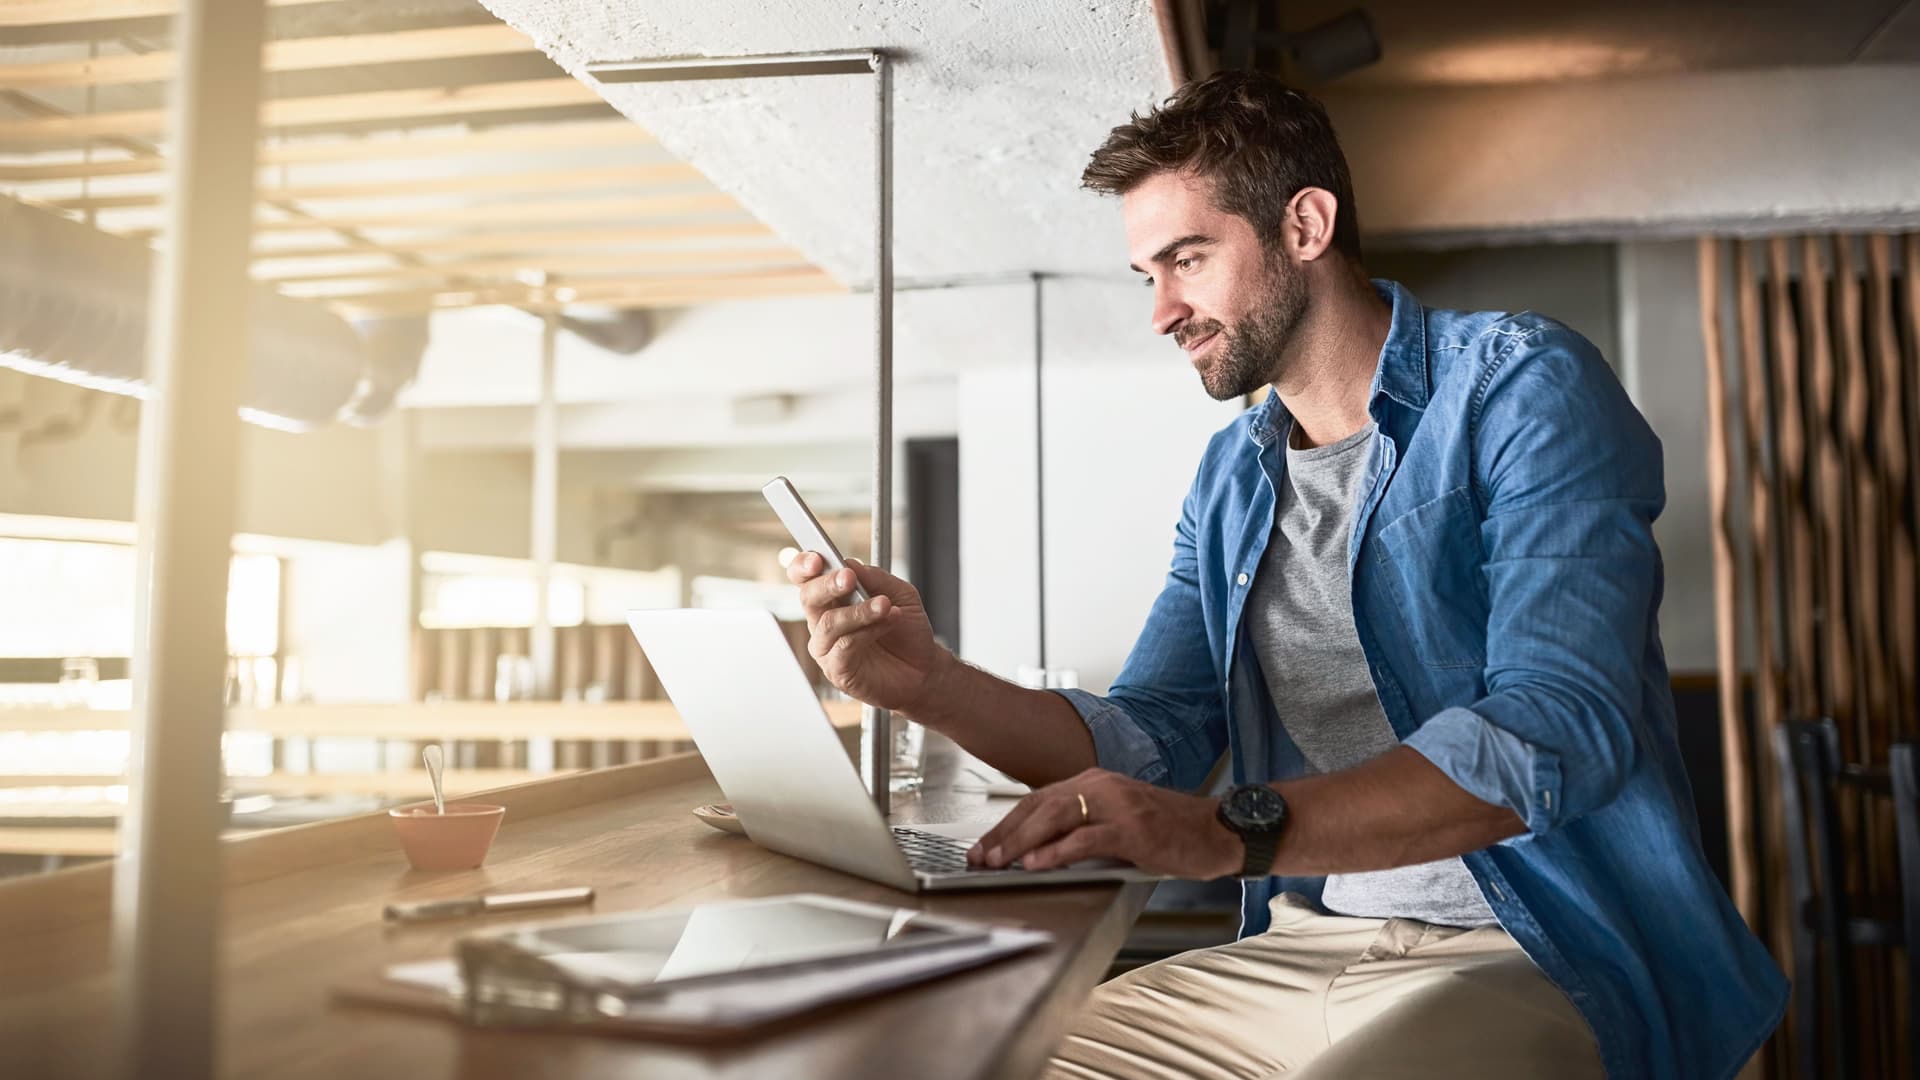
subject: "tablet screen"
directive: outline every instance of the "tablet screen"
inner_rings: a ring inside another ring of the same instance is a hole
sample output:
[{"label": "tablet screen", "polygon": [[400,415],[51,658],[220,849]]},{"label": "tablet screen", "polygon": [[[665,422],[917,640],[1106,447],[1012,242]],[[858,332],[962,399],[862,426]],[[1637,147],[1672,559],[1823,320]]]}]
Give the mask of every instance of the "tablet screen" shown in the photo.
[{"label": "tablet screen", "polygon": [[678,912],[619,916],[526,929],[501,935],[506,942],[585,982],[614,987],[639,988],[652,984],[975,939],[982,934],[909,911],[799,896],[754,903],[727,902]]}]

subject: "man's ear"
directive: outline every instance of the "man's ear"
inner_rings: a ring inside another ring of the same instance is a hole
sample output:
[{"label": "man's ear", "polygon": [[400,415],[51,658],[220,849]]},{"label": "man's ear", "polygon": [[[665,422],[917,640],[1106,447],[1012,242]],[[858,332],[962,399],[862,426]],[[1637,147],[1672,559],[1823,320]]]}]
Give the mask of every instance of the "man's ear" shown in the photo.
[{"label": "man's ear", "polygon": [[1307,187],[1296,193],[1289,203],[1285,220],[1286,246],[1299,262],[1309,262],[1318,258],[1331,247],[1338,208],[1337,196],[1323,188]]}]

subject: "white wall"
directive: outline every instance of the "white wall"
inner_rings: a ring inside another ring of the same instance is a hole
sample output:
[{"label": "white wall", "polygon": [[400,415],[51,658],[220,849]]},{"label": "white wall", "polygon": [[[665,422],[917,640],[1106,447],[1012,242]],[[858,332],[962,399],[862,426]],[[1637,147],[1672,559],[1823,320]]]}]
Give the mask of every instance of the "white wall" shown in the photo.
[{"label": "white wall", "polygon": [[1591,340],[1615,367],[1619,367],[1614,244],[1539,244],[1441,251],[1366,251],[1367,270],[1372,276],[1395,279],[1406,285],[1427,307],[1460,310],[1534,311],[1561,321]]},{"label": "white wall", "polygon": [[1083,686],[1102,692],[1117,673],[1140,630],[1169,566],[1180,509],[1209,438],[1240,411],[1238,405],[1209,399],[1183,356],[1168,349],[1165,367],[1136,367],[1114,371],[1083,363],[1052,369],[1046,381],[1050,403],[1047,414],[1048,634],[1049,666],[1077,668]]},{"label": "white wall", "polygon": [[[1147,291],[1129,283],[1066,280],[1047,284],[1045,411],[1047,658],[1050,667],[1077,669],[1081,686],[1104,693],[1134,643],[1169,565],[1180,507],[1209,437],[1239,411],[1239,405],[1210,400],[1182,353],[1149,331]],[[966,659],[1003,675],[1038,661],[1032,357],[1030,353],[959,375],[962,631]],[[1005,311],[1008,325],[1017,325],[1018,312]]]},{"label": "white wall", "polygon": [[1627,391],[1662,441],[1668,506],[1654,528],[1666,570],[1666,594],[1661,610],[1661,632],[1670,668],[1675,671],[1708,672],[1716,669],[1711,514],[1705,467],[1707,444],[1707,395],[1694,243],[1686,241],[1624,243],[1618,248],[1620,339],[1619,369]]},{"label": "white wall", "polygon": [[1038,663],[1036,503],[1033,380],[1030,358],[1027,366],[1008,365],[964,374],[958,381],[960,624],[964,659],[1010,678],[1019,666]]},{"label": "white wall", "polygon": [[300,695],[322,704],[406,701],[411,693],[411,657],[409,547],[398,539],[374,546],[322,544],[289,545],[286,549],[284,596],[285,651],[300,660]]}]

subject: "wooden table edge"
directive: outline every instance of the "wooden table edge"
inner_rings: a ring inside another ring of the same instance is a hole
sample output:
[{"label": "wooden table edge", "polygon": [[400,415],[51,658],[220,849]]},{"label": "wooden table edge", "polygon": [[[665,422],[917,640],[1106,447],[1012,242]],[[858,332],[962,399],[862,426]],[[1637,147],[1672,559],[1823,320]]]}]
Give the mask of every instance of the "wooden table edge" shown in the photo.
[{"label": "wooden table edge", "polygon": [[[221,841],[226,862],[226,888],[231,889],[286,873],[340,863],[397,846],[387,812],[376,812],[228,837]],[[661,786],[709,776],[703,759],[691,753],[589,771],[573,772],[487,791],[464,793],[461,800],[503,805],[516,820],[524,820]],[[48,931],[108,916],[117,859],[102,862],[0,881],[0,935]],[[840,729],[844,741],[856,740],[858,728]]]}]

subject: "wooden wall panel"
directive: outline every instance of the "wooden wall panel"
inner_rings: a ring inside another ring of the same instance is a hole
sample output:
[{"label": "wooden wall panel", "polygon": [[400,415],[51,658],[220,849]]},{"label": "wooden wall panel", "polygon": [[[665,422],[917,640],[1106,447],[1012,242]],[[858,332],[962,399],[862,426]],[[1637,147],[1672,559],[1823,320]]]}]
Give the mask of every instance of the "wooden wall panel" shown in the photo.
[{"label": "wooden wall panel", "polygon": [[1802,348],[1788,238],[1775,236],[1767,242],[1767,291],[1771,330],[1767,340],[1772,382],[1771,413],[1780,515],[1779,548],[1785,583],[1782,608],[1784,656],[1782,666],[1787,711],[1796,719],[1815,716],[1820,705],[1816,681],[1817,639],[1811,521],[1806,500],[1808,441],[1801,390]]},{"label": "wooden wall panel", "polygon": [[1708,472],[1714,554],[1716,644],[1728,829],[1728,857],[1730,889],[1737,908],[1752,928],[1760,929],[1762,916],[1752,828],[1751,749],[1742,708],[1738,652],[1739,593],[1730,492],[1734,455],[1732,431],[1727,421],[1728,383],[1720,311],[1724,280],[1723,241],[1702,237],[1698,247],[1700,301],[1708,387]]},{"label": "wooden wall panel", "polygon": [[1881,626],[1872,609],[1872,599],[1884,585],[1879,570],[1880,504],[1869,444],[1871,385],[1865,356],[1861,282],[1852,238],[1840,237],[1835,248],[1841,401],[1840,433],[1844,448],[1850,530],[1851,609],[1856,647],[1857,676],[1861,685],[1861,708],[1847,755],[1857,761],[1871,745],[1887,708]]},{"label": "wooden wall panel", "polygon": [[[1884,555],[1887,580],[1885,621],[1890,700],[1889,725],[1895,716],[1912,718],[1914,697],[1915,604],[1911,603],[1916,591],[1914,537],[1909,515],[1910,465],[1905,402],[1909,368],[1905,363],[1895,327],[1896,288],[1892,268],[1893,237],[1878,233],[1867,240],[1872,302],[1869,342],[1876,382],[1875,448],[1881,483]],[[1896,737],[1890,727],[1888,738]]]},{"label": "wooden wall panel", "polygon": [[[1770,429],[1769,382],[1763,339],[1761,290],[1754,265],[1760,254],[1748,243],[1735,243],[1735,300],[1740,346],[1742,395],[1744,407],[1746,460],[1755,623],[1756,667],[1754,678],[1760,718],[1751,744],[1757,747],[1771,746],[1771,734],[1782,720],[1785,707],[1777,644],[1780,631],[1779,571],[1775,497],[1777,486],[1767,435]],[[1791,979],[1792,927],[1785,881],[1778,873],[1767,874],[1762,889],[1767,915],[1765,936]],[[1784,825],[1777,800],[1761,800],[1758,830],[1765,865],[1770,868],[1785,866]],[[1771,754],[1758,753],[1752,759],[1761,792],[1778,791],[1778,779]]]},{"label": "wooden wall panel", "polygon": [[[1827,716],[1836,721],[1848,769],[1885,771],[1892,743],[1920,736],[1920,547],[1920,478],[1920,237],[1838,235],[1739,241],[1705,237],[1698,243],[1703,337],[1709,386],[1708,472],[1713,509],[1723,746],[1727,759],[1731,883],[1736,902],[1752,922],[1757,902],[1767,941],[1784,968],[1792,968],[1791,921],[1779,808],[1781,785],[1770,756],[1753,753],[1780,720]],[[1909,1075],[1914,1050],[1902,1019],[1910,991],[1895,952],[1854,948],[1857,1018],[1853,1030],[1823,1033],[1857,1046],[1863,1076]],[[1861,898],[1897,895],[1897,860],[1890,802],[1849,785],[1836,792],[1847,889]],[[1744,616],[1754,635],[1755,715],[1747,716],[1737,694],[1745,668],[1737,645]],[[1767,1061],[1774,1076],[1793,1076],[1792,1030],[1782,1026]],[[1798,995],[1813,992],[1812,972],[1791,972]],[[1744,515],[1732,504],[1742,466],[1746,470]],[[1740,567],[1738,538],[1751,541],[1752,566]],[[1721,299],[1730,277],[1734,296],[1730,320]],[[1737,335],[1737,363],[1729,363],[1728,340]],[[1741,409],[1728,407],[1736,377]],[[1741,820],[1748,806],[1760,818],[1756,826]]]},{"label": "wooden wall panel", "polygon": [[[1900,306],[1907,350],[1903,369],[1906,374],[1906,394],[1908,481],[1906,496],[1910,519],[1909,543],[1915,546],[1916,561],[1920,561],[1920,232],[1905,235],[1903,247],[1904,298]],[[1910,673],[1907,698],[1901,713],[1907,722],[1902,737],[1908,739],[1920,738],[1920,641],[1910,641],[1907,657]],[[1920,606],[1920,598],[1910,603],[1909,618],[1916,618],[1911,607]]]},{"label": "wooden wall panel", "polygon": [[1828,240],[1810,235],[1802,239],[1800,272],[1806,313],[1805,337],[1809,375],[1814,466],[1811,484],[1818,526],[1813,538],[1815,561],[1822,571],[1818,602],[1822,615],[1820,629],[1823,645],[1821,708],[1845,730],[1852,730],[1856,684],[1851,629],[1845,610],[1848,593],[1844,554],[1847,550],[1844,505],[1844,475],[1841,446],[1835,430],[1836,383],[1829,302],[1831,287]]}]

